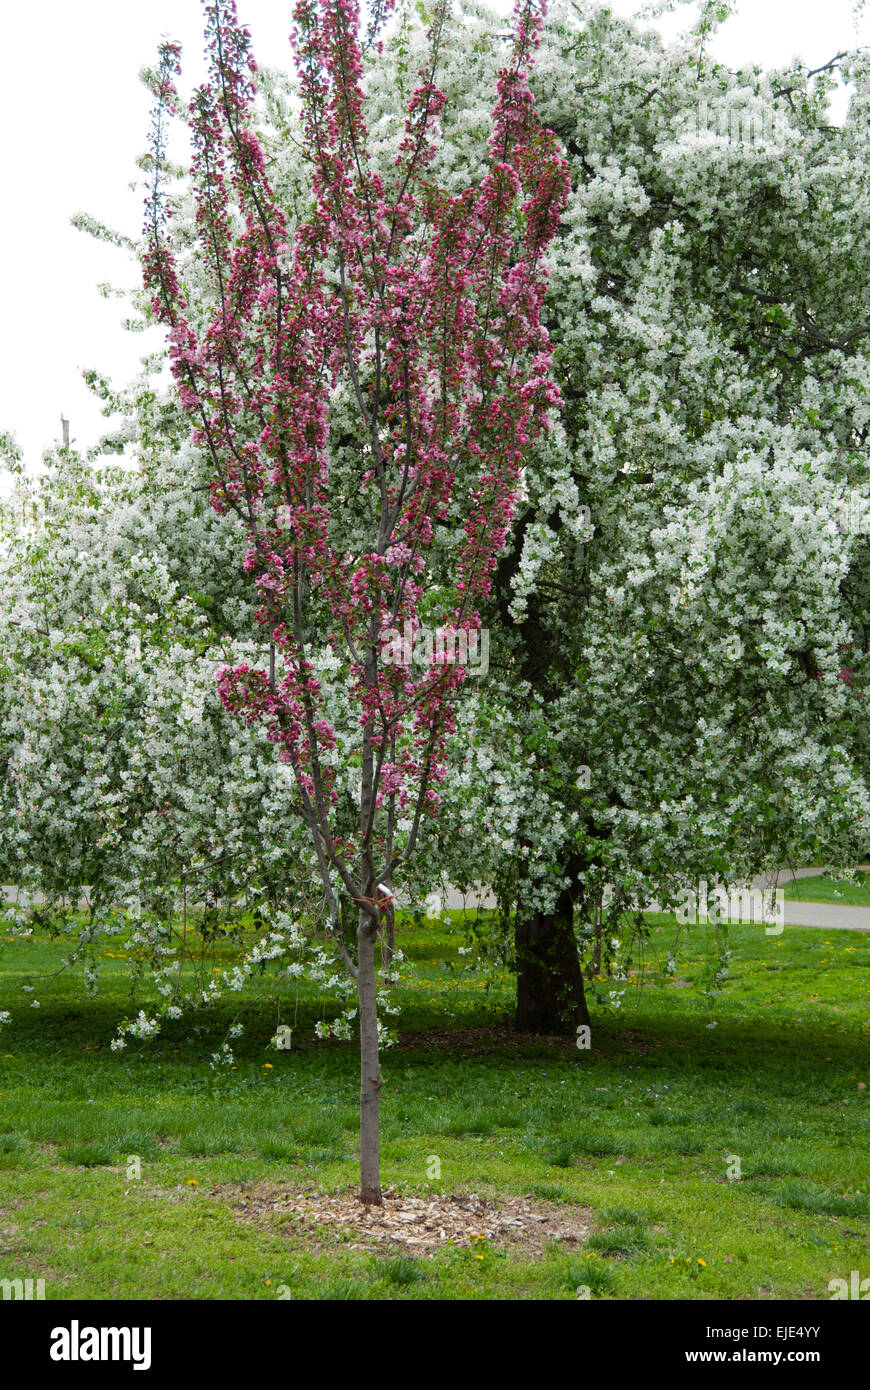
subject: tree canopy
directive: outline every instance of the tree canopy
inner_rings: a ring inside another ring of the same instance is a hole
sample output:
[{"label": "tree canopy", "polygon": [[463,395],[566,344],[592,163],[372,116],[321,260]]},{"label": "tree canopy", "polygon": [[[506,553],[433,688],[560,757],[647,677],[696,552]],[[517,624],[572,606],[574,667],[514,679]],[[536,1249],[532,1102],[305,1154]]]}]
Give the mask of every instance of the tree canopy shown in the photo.
[{"label": "tree canopy", "polygon": [[[543,122],[557,134],[571,173],[571,190],[551,252],[545,317],[562,404],[551,433],[525,448],[516,510],[478,620],[490,635],[488,672],[463,681],[445,753],[438,817],[424,821],[405,887],[419,898],[440,884],[492,884],[532,996],[557,977],[540,1018],[572,1026],[584,1009],[576,950],[609,957],[615,1005],[636,905],[673,899],[687,880],[741,877],[803,857],[845,866],[865,856],[868,819],[865,684],[870,306],[868,300],[867,53],[813,58],[816,69],[730,72],[706,54],[704,28],[673,44],[601,7],[553,5],[529,81]],[[228,719],[215,690],[217,667],[269,670],[269,640],[251,643],[255,601],[246,582],[244,525],[209,509],[209,452],[189,442],[183,403],[154,360],[122,391],[94,376],[136,469],[61,451],[39,487],[38,521],[8,527],[3,552],[0,858],[6,880],[57,898],[93,888],[91,933],[111,929],[119,903],[140,913],[162,984],[166,923],[183,895],[220,906],[243,900],[293,916],[324,911],[298,792],[262,728]],[[442,139],[426,168],[433,198],[453,198],[484,180],[493,90],[506,53],[501,21],[479,4],[463,3],[438,36]],[[372,177],[390,178],[405,135],[403,112],[429,50],[409,5],[362,61]],[[250,114],[287,236],[311,219],[310,169],[299,134],[299,91],[284,74],[261,72]],[[349,551],[361,542],[365,508],[352,482],[362,440],[347,390],[336,386],[329,400],[328,453],[344,483],[329,523]],[[217,289],[197,245],[196,181],[168,185],[181,287],[197,334],[214,319]],[[431,525],[432,616],[437,622],[463,533],[450,506]],[[346,694],[325,640],[315,660],[325,706],[347,713]],[[839,75],[851,84],[846,120],[832,126],[827,99]],[[151,297],[136,295],[137,312],[148,321]]]}]

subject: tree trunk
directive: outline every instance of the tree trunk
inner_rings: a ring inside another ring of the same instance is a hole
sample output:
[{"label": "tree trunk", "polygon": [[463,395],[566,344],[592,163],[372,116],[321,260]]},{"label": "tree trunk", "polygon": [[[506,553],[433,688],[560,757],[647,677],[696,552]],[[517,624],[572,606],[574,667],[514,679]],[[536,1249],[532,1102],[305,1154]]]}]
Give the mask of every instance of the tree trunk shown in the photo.
[{"label": "tree trunk", "polygon": [[361,1059],[360,1122],[361,1201],[365,1204],[382,1205],[379,1164],[379,1103],[382,1078],[379,1061],[376,974],[376,954],[377,928],[365,913],[361,911],[358,929],[358,991]]},{"label": "tree trunk", "polygon": [[590,1023],[573,924],[573,902],[570,890],[565,890],[552,913],[533,912],[524,914],[518,909],[515,927],[515,939],[517,968],[517,1005],[515,1019],[515,1031],[557,1035],[571,1035],[580,1026]]},{"label": "tree trunk", "polygon": [[384,943],[384,958],[387,968],[391,967],[395,956],[395,915],[393,899],[389,900],[381,910],[381,926]]}]

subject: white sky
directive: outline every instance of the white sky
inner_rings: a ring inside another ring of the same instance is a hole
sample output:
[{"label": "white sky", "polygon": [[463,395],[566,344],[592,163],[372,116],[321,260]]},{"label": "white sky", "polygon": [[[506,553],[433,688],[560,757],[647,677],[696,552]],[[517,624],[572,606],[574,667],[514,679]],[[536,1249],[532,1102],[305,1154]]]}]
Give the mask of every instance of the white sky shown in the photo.
[{"label": "white sky", "polygon": [[[0,226],[0,430],[14,431],[31,468],[46,447],[59,440],[61,412],[71,420],[72,437],[82,449],[95,443],[106,424],[80,377],[81,367],[94,367],[121,383],[133,374],[147,339],[123,331],[124,302],[99,296],[97,283],[132,284],[137,271],[124,252],[96,242],[70,225],[71,215],[83,210],[129,235],[138,235],[142,220],[141,199],[128,186],[139,175],[133,161],[145,151],[150,100],[136,76],[143,65],[152,63],[162,34],[181,40],[185,51],[183,91],[200,76],[200,4],[195,0],[55,0],[12,0],[4,9],[0,123],[6,196]],[[870,36],[870,21],[856,27],[852,0],[741,0],[740,12],[724,26],[712,49],[733,68],[751,62],[781,66],[797,54],[814,67]],[[288,65],[291,0],[239,0],[240,17],[252,29],[254,52],[262,63]],[[665,21],[668,34],[683,26],[696,11],[694,5]],[[629,15],[641,7],[641,0],[612,0],[612,9]],[[497,8],[510,11],[509,0],[497,1]]]}]

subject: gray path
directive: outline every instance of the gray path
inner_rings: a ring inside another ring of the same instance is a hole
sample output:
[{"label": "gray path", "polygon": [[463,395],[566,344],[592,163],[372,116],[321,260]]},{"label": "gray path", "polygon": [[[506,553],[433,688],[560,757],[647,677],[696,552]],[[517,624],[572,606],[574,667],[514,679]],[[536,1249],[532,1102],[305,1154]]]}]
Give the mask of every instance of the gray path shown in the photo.
[{"label": "gray path", "polygon": [[[797,902],[785,900],[785,924],[826,930],[847,930],[870,931],[870,908],[825,903]],[[452,909],[483,907],[491,908],[496,906],[496,900],[486,888],[479,892],[463,895],[455,890],[449,892],[445,906]],[[794,871],[781,869],[775,881],[781,886],[794,879],[821,875],[821,870],[813,868],[800,868]],[[765,875],[754,880],[753,886],[769,889],[772,885],[772,875]],[[16,895],[15,887],[3,886],[2,893],[7,902],[14,902]],[[870,865],[861,865],[862,869],[870,871]],[[40,895],[35,895],[35,900],[40,902]]]},{"label": "gray path", "polygon": [[[870,931],[870,908],[826,903],[799,902],[786,900],[784,905],[785,925],[819,928],[825,930],[847,930]],[[758,877],[753,881],[753,886],[768,889],[775,885],[781,887],[790,881],[821,875],[823,870],[811,868],[781,869],[777,875],[766,874]],[[446,906],[454,909],[479,906],[490,907],[496,906],[495,900],[487,890],[478,895],[470,894],[465,897],[452,889],[448,897]],[[860,865],[861,870],[870,871],[870,865]],[[654,903],[649,910],[656,910]]]},{"label": "gray path", "polygon": [[870,908],[826,903],[794,902],[785,900],[785,926],[800,926],[820,928],[826,930],[847,930],[870,931]]},{"label": "gray path", "polygon": [[[870,931],[870,908],[829,903],[799,902],[786,899],[784,906],[786,926],[790,925],[820,928],[826,930],[849,930]],[[800,868],[794,871],[782,869],[776,877],[777,884],[781,886],[790,881],[821,875],[822,870],[814,868]],[[772,875],[764,875],[755,881],[757,886],[767,888],[771,887]],[[870,871],[870,865],[857,866],[866,871]]]}]

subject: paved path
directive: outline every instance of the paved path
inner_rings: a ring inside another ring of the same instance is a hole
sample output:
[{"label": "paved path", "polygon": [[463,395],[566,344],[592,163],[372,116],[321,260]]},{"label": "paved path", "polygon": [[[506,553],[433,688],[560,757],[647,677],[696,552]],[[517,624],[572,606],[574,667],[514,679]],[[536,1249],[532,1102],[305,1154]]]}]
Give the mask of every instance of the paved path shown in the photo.
[{"label": "paved path", "polygon": [[826,930],[847,930],[870,931],[870,908],[826,903],[798,902],[785,900],[785,926],[817,927]]},{"label": "paved path", "polygon": [[[870,931],[870,908],[835,904],[792,901],[786,899],[784,905],[785,925],[819,928],[825,930],[847,930]],[[765,874],[754,879],[752,886],[769,890],[774,885],[781,887],[792,880],[822,875],[821,868],[781,869],[778,874]],[[478,906],[490,908],[497,906],[494,897],[486,890],[481,895],[470,894],[465,897],[452,889],[448,896],[447,907],[458,909],[465,905],[471,908]],[[860,865],[861,869],[870,872],[870,865]],[[650,911],[656,910],[656,904],[651,904]]]},{"label": "paved path", "polygon": [[[786,900],[784,905],[785,925],[819,928],[825,930],[847,930],[870,931],[870,908],[826,903],[800,902]],[[498,904],[489,890],[464,895],[452,889],[447,898],[446,906],[452,909],[483,907],[492,909]],[[781,870],[777,876],[763,875],[753,881],[753,886],[769,889],[775,880],[779,887],[790,881],[820,875],[822,871],[815,868],[800,868],[796,870]],[[15,901],[16,888],[3,886],[2,892],[7,902]],[[862,869],[870,871],[870,865],[861,865]],[[656,905],[652,904],[649,910],[656,910]],[[40,901],[40,895],[35,895],[35,901]]]},{"label": "paved path", "polygon": [[[791,901],[787,898],[784,905],[785,925],[789,925],[821,928],[825,930],[849,930],[870,931],[870,908],[821,902],[803,901]],[[770,889],[774,881],[780,886],[796,879],[803,879],[821,875],[822,871],[816,868],[800,868],[796,870],[781,870],[778,875],[764,875],[754,880],[754,886]],[[864,871],[870,871],[870,865],[857,866]]]}]

